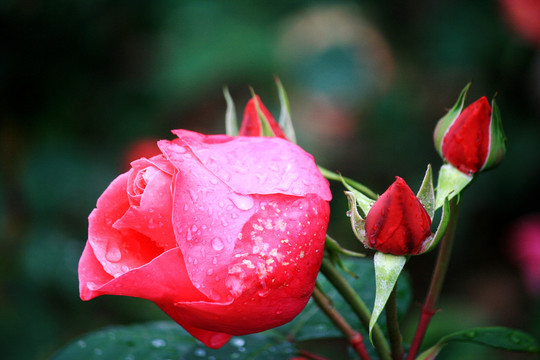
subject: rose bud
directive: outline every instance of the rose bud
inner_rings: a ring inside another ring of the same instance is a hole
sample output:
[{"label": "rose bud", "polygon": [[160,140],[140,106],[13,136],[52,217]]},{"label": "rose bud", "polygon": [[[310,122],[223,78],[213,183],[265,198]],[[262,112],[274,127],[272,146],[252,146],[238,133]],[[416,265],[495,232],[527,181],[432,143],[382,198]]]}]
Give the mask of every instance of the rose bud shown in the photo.
[{"label": "rose bud", "polygon": [[263,126],[268,125],[272,134],[270,135],[286,139],[288,139],[272,115],[264,105],[258,95],[254,95],[248,102],[245,108],[243,116],[242,123],[239,133],[242,136],[263,136]]},{"label": "rose bud", "polygon": [[293,143],[278,137],[207,135],[185,130],[173,130],[178,138],[171,141],[161,140],[158,144],[162,154],[148,159],[143,158],[132,162],[132,168],[114,180],[97,201],[97,206],[90,215],[88,241],[79,263],[80,296],[84,301],[105,294],[139,297],[152,301],[190,333],[209,347],[218,348],[225,344],[232,335],[242,335],[266,330],[289,322],[302,310],[310,298],[322,259],[331,197],[328,183],[319,172],[312,156]]},{"label": "rose bud", "polygon": [[468,86],[463,91],[453,109],[444,117],[438,123],[434,134],[435,144],[438,151],[445,160],[464,174],[471,175],[495,166],[502,160],[505,152],[505,139],[501,124],[499,111],[493,99],[493,112],[486,97],[482,97],[463,110],[463,105]]},{"label": "rose bud", "polygon": [[364,245],[384,253],[395,255],[416,255],[423,251],[426,244],[431,237],[431,219],[424,207],[402,178],[396,176],[396,181],[381,195],[373,205],[366,216]]}]

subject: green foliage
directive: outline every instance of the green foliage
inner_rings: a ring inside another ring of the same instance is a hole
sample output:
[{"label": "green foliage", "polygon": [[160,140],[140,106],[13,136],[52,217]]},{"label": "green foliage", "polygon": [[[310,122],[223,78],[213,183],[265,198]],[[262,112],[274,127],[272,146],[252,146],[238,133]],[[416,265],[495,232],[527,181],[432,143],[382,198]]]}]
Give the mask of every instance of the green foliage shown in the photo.
[{"label": "green foliage", "polygon": [[514,352],[520,352],[539,353],[539,347],[538,342],[532,337],[524,332],[504,327],[488,327],[484,328],[477,328],[461,331],[450,334],[442,338],[432,347],[421,354],[417,360],[428,360],[435,359],[444,346],[452,342],[459,342],[472,343]]},{"label": "green foliage", "polygon": [[229,359],[242,360],[251,360],[255,359],[270,360],[285,359],[295,353],[292,345],[273,333],[269,332],[251,335],[247,337],[234,337],[220,349],[210,349],[200,343],[174,322],[170,321],[165,321],[140,325],[113,327],[91,333],[74,341],[58,352],[51,360],[70,360],[74,359],[85,360],[163,360],[167,359],[198,360],[225,360]]}]

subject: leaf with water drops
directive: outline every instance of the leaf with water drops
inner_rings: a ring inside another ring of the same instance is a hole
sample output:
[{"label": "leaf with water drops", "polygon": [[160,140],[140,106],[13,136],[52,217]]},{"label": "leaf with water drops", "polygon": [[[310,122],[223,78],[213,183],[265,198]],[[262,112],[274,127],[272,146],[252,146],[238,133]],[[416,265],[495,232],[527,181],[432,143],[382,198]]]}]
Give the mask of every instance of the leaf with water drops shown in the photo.
[{"label": "leaf with water drops", "polygon": [[448,335],[442,338],[433,346],[420,355],[416,360],[428,360],[435,359],[444,346],[451,342],[463,342],[472,343],[515,352],[521,352],[538,353],[540,349],[537,341],[531,336],[521,331],[504,327],[487,327],[483,328],[477,328],[456,332]]},{"label": "leaf with water drops", "polygon": [[138,325],[112,327],[87,334],[69,344],[54,355],[51,360],[70,360],[74,359],[85,360],[163,360],[167,359],[200,360],[224,360],[233,359],[240,360],[259,359],[266,360],[292,358],[296,351],[295,346],[274,332],[267,332],[239,337],[234,337],[220,349],[210,349],[203,345],[175,323],[170,321],[164,321]]}]

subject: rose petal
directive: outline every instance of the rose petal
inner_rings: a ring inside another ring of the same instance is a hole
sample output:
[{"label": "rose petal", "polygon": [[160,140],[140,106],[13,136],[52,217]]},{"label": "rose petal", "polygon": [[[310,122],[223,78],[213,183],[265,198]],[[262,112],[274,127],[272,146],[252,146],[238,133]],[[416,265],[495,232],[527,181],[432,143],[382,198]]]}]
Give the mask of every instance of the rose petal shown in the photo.
[{"label": "rose petal", "polygon": [[261,205],[261,209],[250,218],[243,228],[241,238],[236,242],[235,255],[229,267],[229,273],[225,282],[237,298],[232,302],[190,302],[182,301],[175,304],[176,311],[184,320],[197,327],[235,335],[239,335],[262,331],[284,324],[294,318],[305,307],[313,289],[323,253],[329,207],[327,203],[314,194],[301,199],[289,196],[280,195],[276,196],[263,196],[265,205]]},{"label": "rose petal", "polygon": [[205,166],[235,191],[242,194],[268,194],[277,193],[300,196],[312,193],[319,195],[323,199],[329,201],[331,196],[327,180],[321,175],[316,166],[312,156],[296,145],[280,138],[258,137],[237,137],[233,138],[222,135],[205,135],[185,130],[172,130],[180,138],[173,142],[184,147],[189,147]]},{"label": "rose petal", "polygon": [[134,269],[116,278],[107,274],[95,256],[91,246],[87,244],[79,264],[80,293],[83,300],[88,300],[101,295],[121,295],[142,298],[161,303],[167,302],[172,303],[179,301],[202,301],[209,299],[195,288],[188,277],[181,251],[177,249],[170,250],[157,257],[146,265]]},{"label": "rose petal", "polygon": [[253,196],[237,194],[200,163],[199,159],[192,153],[191,149],[169,141],[160,141],[159,146],[178,170],[174,180],[174,196],[172,216],[174,231],[178,243],[184,254],[187,270],[194,284],[202,292],[214,300],[228,299],[230,295],[223,280],[227,274],[227,265],[234,249],[234,243],[244,224],[257,208]]},{"label": "rose petal", "polygon": [[131,229],[125,229],[117,230],[112,226],[115,221],[124,215],[130,206],[126,192],[128,173],[121,175],[113,181],[97,201],[97,206],[89,216],[89,236],[88,240],[92,247],[96,257],[103,266],[104,270],[112,276],[116,277],[126,272],[130,269],[144,265],[160,254],[162,250],[147,237]]},{"label": "rose petal", "polygon": [[190,323],[186,322],[183,316],[183,313],[179,311],[173,304],[156,304],[176,322],[180,325],[194,337],[210,348],[216,349],[222,347],[233,336],[225,333],[210,331],[192,326]]},{"label": "rose petal", "polygon": [[[131,206],[126,212],[123,217],[114,223],[113,227],[117,229],[130,228],[137,231],[150,238],[160,247],[166,250],[176,247],[177,243],[174,234],[171,220],[172,202],[172,195],[171,191],[172,177],[169,173],[164,172],[157,168],[148,159],[141,159],[137,162],[134,162],[134,171],[144,165],[149,166],[144,168],[152,171],[147,171],[150,177],[141,197],[139,206]],[[166,162],[172,167],[168,161]]]}]

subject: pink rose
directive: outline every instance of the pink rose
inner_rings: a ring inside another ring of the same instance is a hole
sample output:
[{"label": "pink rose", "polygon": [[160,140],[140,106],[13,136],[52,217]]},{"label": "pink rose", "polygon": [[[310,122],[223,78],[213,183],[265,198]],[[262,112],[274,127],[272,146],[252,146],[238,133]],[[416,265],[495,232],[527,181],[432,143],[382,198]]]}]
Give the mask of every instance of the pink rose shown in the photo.
[{"label": "pink rose", "polygon": [[242,335],[266,330],[289,322],[304,308],[312,292],[322,258],[331,196],[328,183],[319,172],[311,155],[286,140],[277,137],[206,135],[185,130],[173,130],[178,139],[158,142],[162,155],[132,161],[132,169],[116,178],[99,198],[96,207],[89,216],[89,238],[79,263],[80,296],[85,301],[104,294],[132,296],[151,300],[191,334],[209,347],[218,348],[225,344],[232,335]]}]

